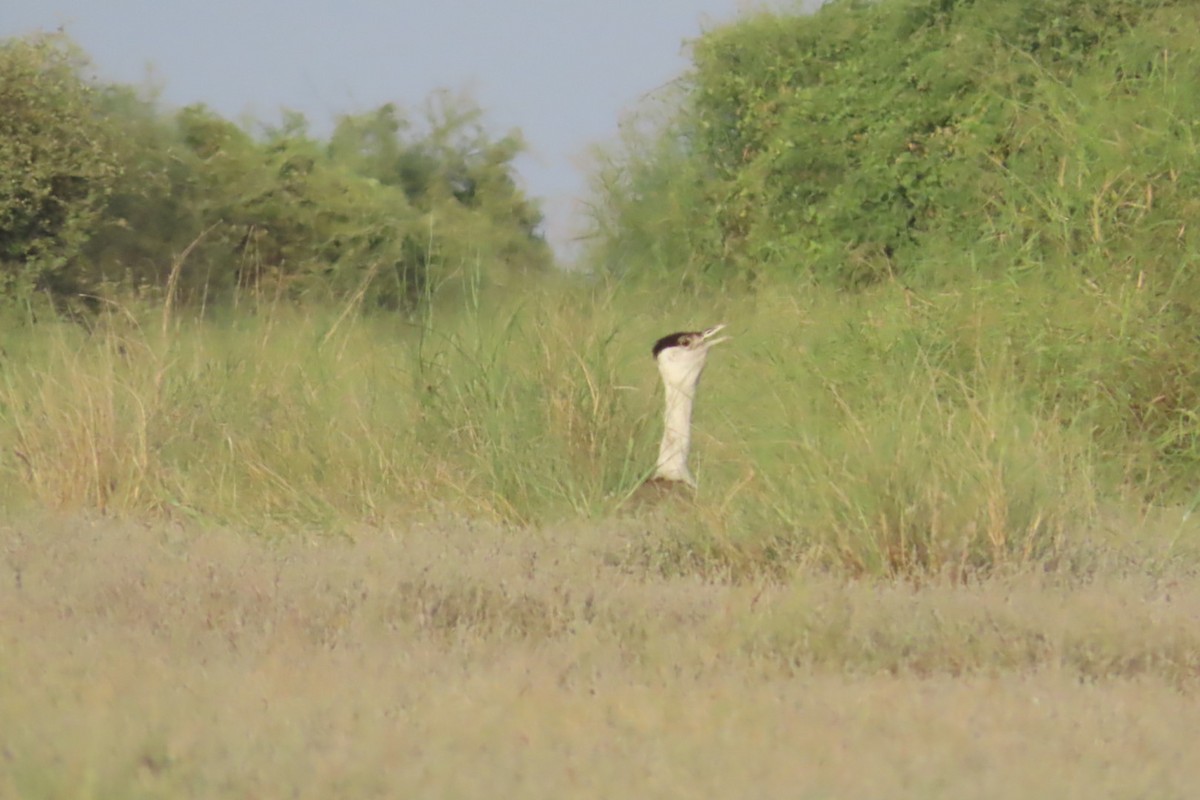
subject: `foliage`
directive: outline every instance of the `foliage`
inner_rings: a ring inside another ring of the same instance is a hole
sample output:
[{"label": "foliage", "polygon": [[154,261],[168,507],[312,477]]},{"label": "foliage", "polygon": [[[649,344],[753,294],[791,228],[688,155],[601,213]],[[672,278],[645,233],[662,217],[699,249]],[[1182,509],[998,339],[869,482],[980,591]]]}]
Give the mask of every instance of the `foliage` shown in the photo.
[{"label": "foliage", "polygon": [[[806,273],[847,287],[897,276],[926,284],[1032,268],[1176,274],[1175,265],[1195,250],[1186,220],[1196,213],[1197,123],[1200,118],[1200,36],[1194,4],[1169,0],[1036,1],[906,0],[829,3],[813,16],[760,13],[711,31],[693,43],[694,68],[675,96],[663,99],[674,111],[646,137],[609,156],[597,188],[597,242],[591,258],[598,268],[624,272],[667,270],[721,277]],[[669,261],[640,246],[648,239],[671,243]]]},{"label": "foliage", "polygon": [[0,42],[0,292],[7,296],[28,296],[37,290],[70,295],[83,289],[75,264],[121,169],[106,128],[94,112],[92,88],[78,75],[85,63],[82,54],[61,36],[49,36]]},{"label": "foliage", "polygon": [[551,255],[538,230],[541,214],[515,183],[512,163],[523,147],[516,132],[495,139],[484,130],[481,111],[466,98],[440,94],[431,99],[422,118],[409,121],[395,105],[340,119],[328,142],[313,137],[303,116],[288,112],[280,124],[249,131],[198,105],[168,112],[151,96],[126,86],[90,84],[81,77],[82,58],[63,36],[6,42],[3,53],[5,103],[4,174],[13,176],[1,199],[4,256],[12,298],[43,289],[59,301],[81,294],[171,293],[172,299],[217,305],[247,293],[314,301],[351,301],[371,307],[413,308],[434,284],[461,281],[468,270],[499,282],[548,267]]}]

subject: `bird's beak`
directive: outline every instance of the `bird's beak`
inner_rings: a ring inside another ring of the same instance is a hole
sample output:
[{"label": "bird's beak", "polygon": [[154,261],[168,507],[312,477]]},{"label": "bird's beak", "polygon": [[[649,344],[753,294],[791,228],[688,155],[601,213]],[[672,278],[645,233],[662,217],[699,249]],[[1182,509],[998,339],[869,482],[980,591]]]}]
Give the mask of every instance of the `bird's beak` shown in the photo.
[{"label": "bird's beak", "polygon": [[728,340],[733,337],[725,336],[715,339],[711,338],[726,327],[726,324],[722,323],[707,329],[702,332],[702,342],[705,348],[707,348]]}]

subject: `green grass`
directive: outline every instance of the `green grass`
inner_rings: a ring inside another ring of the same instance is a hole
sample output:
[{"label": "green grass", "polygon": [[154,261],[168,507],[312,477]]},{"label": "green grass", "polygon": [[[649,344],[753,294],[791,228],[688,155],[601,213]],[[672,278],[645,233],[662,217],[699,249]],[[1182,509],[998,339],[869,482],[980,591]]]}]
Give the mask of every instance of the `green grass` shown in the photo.
[{"label": "green grass", "polygon": [[645,555],[666,570],[732,577],[779,573],[805,562],[866,574],[973,573],[1032,564],[1068,567],[1082,563],[1104,506],[1180,500],[1195,457],[1195,418],[1184,407],[1194,389],[1193,370],[1157,318],[1151,289],[1137,285],[1110,290],[992,284],[919,296],[895,284],[856,294],[779,284],[737,297],[565,283],[533,287],[511,296],[444,298],[419,318],[357,314],[352,308],[313,312],[278,303],[202,321],[147,307],[116,308],[87,327],[66,322],[12,323],[4,330],[0,388],[0,470],[10,508],[94,509],[119,516],[197,519],[268,532],[334,531],[445,512],[521,525],[631,513],[621,502],[650,469],[659,431],[660,389],[647,344],[668,331],[727,321],[736,339],[713,352],[698,402],[693,456],[702,487],[695,501],[646,518],[673,533]]}]

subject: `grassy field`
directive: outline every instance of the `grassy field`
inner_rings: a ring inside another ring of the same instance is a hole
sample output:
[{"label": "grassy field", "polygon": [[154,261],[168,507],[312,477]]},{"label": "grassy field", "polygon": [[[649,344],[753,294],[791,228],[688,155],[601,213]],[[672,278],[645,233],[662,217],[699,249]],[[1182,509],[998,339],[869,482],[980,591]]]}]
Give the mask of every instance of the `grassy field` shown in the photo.
[{"label": "grassy field", "polygon": [[[153,92],[89,83],[80,53],[62,36],[0,47],[13,90],[9,186],[0,193],[0,620],[0,798],[412,797],[1195,798],[1200,780],[1200,521],[1200,388],[1197,82],[1195,4],[1157,0],[831,3],[812,17],[750,12],[688,44],[694,68],[625,115],[620,142],[595,150],[580,273],[550,271],[536,207],[512,169],[520,137],[487,138],[473,109],[436,95],[426,126],[393,105],[338,121],[328,144],[310,136],[302,120],[244,130],[199,107],[160,111]],[[630,502],[653,467],[663,408],[652,341],[723,322],[734,339],[712,352],[697,401],[691,463],[699,491],[653,504]]]},{"label": "grassy field", "polygon": [[1200,595],[1194,573],[1168,569],[1150,578],[1138,563],[1116,563],[1085,580],[1028,570],[965,585],[931,578],[923,586],[880,580],[852,581],[804,570],[784,581],[716,582],[648,570],[638,552],[661,535],[637,520],[570,524],[523,530],[450,519],[330,538],[267,543],[237,532],[42,516],[0,526],[0,761],[0,796],[25,798],[242,797],[532,797],[1187,798],[1200,778],[1194,703],[1200,668]]},{"label": "grassy field", "polygon": [[[1108,294],[1007,292],[1002,285],[917,294],[893,285],[851,295],[801,287],[734,297],[547,286],[485,303],[469,291],[412,320],[359,315],[353,307],[316,315],[271,302],[203,321],[144,306],[115,309],[93,323],[11,323],[0,340],[0,469],[6,521],[0,528],[0,795],[26,798],[179,797],[479,796],[1188,797],[1199,776],[1193,708],[1200,670],[1198,536],[1187,472],[1186,428],[1122,424],[1122,405],[1137,401],[1137,375],[1175,374],[1146,355],[1162,345],[1149,294],[1136,284]],[[652,466],[661,398],[647,344],[670,329],[728,322],[736,339],[713,353],[698,404],[694,460],[701,487],[694,500],[635,510],[622,502]]]},{"label": "grassy field", "polygon": [[1152,289],[1133,283],[1104,292],[996,285],[916,294],[893,284],[853,295],[792,285],[739,296],[603,287],[532,287],[511,297],[449,296],[420,318],[362,317],[352,308],[312,313],[271,302],[214,320],[182,319],[148,307],[115,308],[88,328],[70,323],[13,324],[0,333],[0,481],[6,505],[224,524],[273,534],[389,523],[448,507],[472,517],[521,525],[610,517],[650,470],[660,427],[661,390],[648,345],[664,333],[727,321],[735,338],[711,358],[697,407],[694,465],[702,485],[696,502],[678,510],[663,569],[734,577],[786,572],[798,563],[869,575],[956,573],[1035,564],[1086,569],[1105,505],[1195,504],[1194,471],[1200,452],[1186,349],[1174,354]]}]

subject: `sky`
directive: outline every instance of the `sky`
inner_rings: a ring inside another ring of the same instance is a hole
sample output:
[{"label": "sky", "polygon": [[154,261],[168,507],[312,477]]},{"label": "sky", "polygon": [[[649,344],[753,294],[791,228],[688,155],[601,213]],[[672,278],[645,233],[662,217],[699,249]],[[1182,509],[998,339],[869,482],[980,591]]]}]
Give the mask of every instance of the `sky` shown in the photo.
[{"label": "sky", "polygon": [[[171,108],[201,102],[230,119],[277,122],[282,108],[303,112],[315,133],[327,134],[338,114],[365,112],[390,101],[415,112],[430,94],[440,89],[469,93],[485,112],[485,126],[497,136],[519,127],[530,149],[516,164],[525,191],[542,202],[547,237],[562,256],[570,258],[587,186],[586,155],[591,145],[616,140],[621,118],[688,68],[687,41],[736,17],[739,12],[768,4],[758,0],[325,0],[0,0],[0,38],[62,28],[90,55],[99,80],[160,87],[162,101]],[[773,6],[813,8],[818,0],[778,0]]]}]

